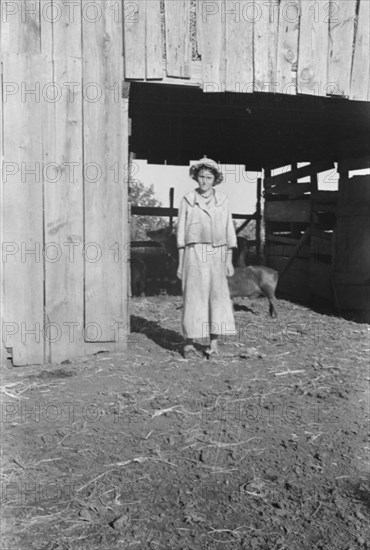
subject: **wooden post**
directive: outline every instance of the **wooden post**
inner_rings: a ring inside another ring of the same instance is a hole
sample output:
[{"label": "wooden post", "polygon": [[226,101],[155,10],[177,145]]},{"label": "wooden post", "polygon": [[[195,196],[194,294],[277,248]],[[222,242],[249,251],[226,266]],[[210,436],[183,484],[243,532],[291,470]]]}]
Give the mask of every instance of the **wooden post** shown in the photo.
[{"label": "wooden post", "polygon": [[[170,205],[170,209],[172,210],[174,206],[174,188],[172,187],[171,186],[169,195]],[[169,218],[169,224],[171,231],[173,228],[173,218],[172,213]]]},{"label": "wooden post", "polygon": [[315,226],[317,219],[316,215],[314,211],[314,202],[313,198],[314,194],[318,191],[318,178],[317,173],[313,172],[312,172],[310,177],[311,187],[311,218],[310,227],[312,228]]},{"label": "wooden post", "polygon": [[[131,287],[131,220],[132,222],[131,204],[129,200],[127,201],[128,211],[128,238],[127,247],[128,251],[127,258],[130,260],[127,262],[128,292],[128,296],[131,300],[132,296]],[[128,196],[129,194],[131,185],[133,181],[132,173],[133,169],[133,162],[136,158],[136,154],[130,151],[129,156],[128,183]]]},{"label": "wooden post", "polygon": [[257,263],[260,263],[261,255],[261,193],[262,179],[257,177],[257,193],[256,216],[256,247]]},{"label": "wooden post", "polygon": [[[292,222],[290,225],[291,237],[295,239],[299,239],[300,237],[300,230],[298,229],[296,224]],[[296,170],[298,169],[298,165],[296,162],[291,164],[291,171]],[[297,184],[297,179],[295,178],[292,182],[292,183]]]},{"label": "wooden post", "polygon": [[[266,222],[266,218],[265,220],[265,237],[266,239],[267,235],[271,233],[271,223]],[[269,168],[264,168],[264,180],[271,177],[271,169]],[[266,207],[266,202],[265,204],[265,209]],[[265,184],[264,182],[264,186],[265,188]]]}]

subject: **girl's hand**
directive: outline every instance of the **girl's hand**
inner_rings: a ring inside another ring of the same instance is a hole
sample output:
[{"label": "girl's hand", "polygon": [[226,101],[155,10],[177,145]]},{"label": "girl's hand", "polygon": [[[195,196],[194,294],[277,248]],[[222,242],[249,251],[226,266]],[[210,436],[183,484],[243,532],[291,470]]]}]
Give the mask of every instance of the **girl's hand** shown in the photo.
[{"label": "girl's hand", "polygon": [[179,262],[177,272],[177,276],[181,281],[182,279],[183,259],[184,257],[184,248],[180,248],[179,251]]},{"label": "girl's hand", "polygon": [[226,266],[226,276],[228,277],[232,277],[234,275],[235,271],[231,261],[227,261]]},{"label": "girl's hand", "polygon": [[232,261],[232,251],[230,248],[227,252],[226,259],[226,276],[228,277],[232,277],[234,274],[235,273]]}]

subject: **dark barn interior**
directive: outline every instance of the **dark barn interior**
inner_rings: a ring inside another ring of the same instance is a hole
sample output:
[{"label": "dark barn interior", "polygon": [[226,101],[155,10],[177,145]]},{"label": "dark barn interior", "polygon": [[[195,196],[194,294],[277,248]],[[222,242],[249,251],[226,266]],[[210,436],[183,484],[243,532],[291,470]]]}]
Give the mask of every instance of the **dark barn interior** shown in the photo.
[{"label": "dark barn interior", "polygon": [[262,93],[247,94],[226,93],[222,94],[204,93],[200,88],[181,86],[132,82],[130,92],[130,116],[132,123],[129,149],[140,159],[147,159],[148,163],[188,164],[190,159],[197,159],[203,154],[227,164],[241,164],[251,171],[277,167],[299,162],[311,162],[323,159],[337,161],[354,153],[359,156],[368,154],[370,146],[368,103],[358,101],[348,101],[344,98]]}]

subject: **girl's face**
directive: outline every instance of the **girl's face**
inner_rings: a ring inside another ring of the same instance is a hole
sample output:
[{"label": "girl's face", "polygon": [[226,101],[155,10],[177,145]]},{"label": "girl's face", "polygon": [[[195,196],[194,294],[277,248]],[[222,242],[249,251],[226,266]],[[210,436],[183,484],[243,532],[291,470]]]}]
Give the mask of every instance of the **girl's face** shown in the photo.
[{"label": "girl's face", "polygon": [[215,179],[215,177],[211,170],[207,169],[201,169],[198,175],[198,181],[200,192],[203,194],[209,192],[213,186]]}]

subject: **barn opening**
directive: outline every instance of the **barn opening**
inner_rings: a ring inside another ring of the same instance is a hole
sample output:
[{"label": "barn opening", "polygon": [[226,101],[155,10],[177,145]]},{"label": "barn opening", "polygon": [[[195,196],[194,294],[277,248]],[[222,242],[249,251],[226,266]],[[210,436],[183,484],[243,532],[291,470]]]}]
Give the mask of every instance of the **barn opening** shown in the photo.
[{"label": "barn opening", "polygon": [[[361,310],[355,317],[362,318],[363,299],[369,294],[366,286],[360,285],[351,288],[352,298],[348,298],[350,273],[356,273],[357,281],[367,270],[368,233],[360,222],[367,223],[357,208],[356,221],[362,235],[343,250],[343,242],[336,242],[336,231],[342,232],[349,213],[343,213],[343,193],[347,183],[356,197],[356,188],[360,194],[369,185],[365,175],[349,178],[350,170],[365,166],[370,144],[366,103],[358,101],[349,102],[340,97],[295,96],[277,94],[207,93],[196,87],[133,82],[130,88],[129,115],[131,122],[129,149],[135,159],[142,159],[151,164],[189,165],[189,160],[200,158],[204,153],[224,165],[242,165],[248,170],[262,173],[262,244],[257,261],[276,268],[281,274],[278,290],[281,296],[307,303],[324,305],[338,313],[347,309]],[[325,177],[329,181],[340,180],[341,194],[335,185],[335,190],[320,190]],[[346,274],[334,275],[346,256]],[[353,156],[362,160],[349,166],[345,160]]]}]

